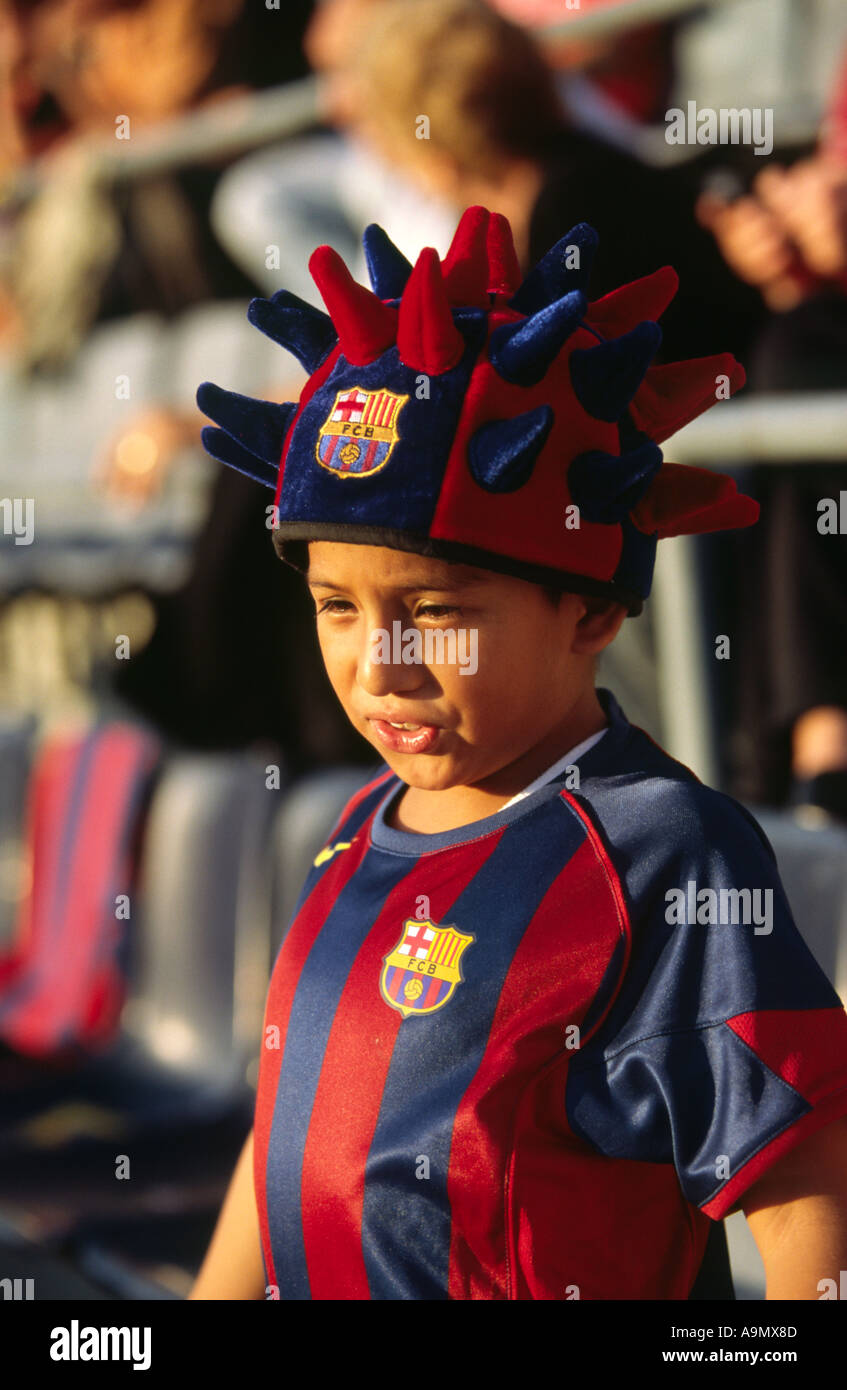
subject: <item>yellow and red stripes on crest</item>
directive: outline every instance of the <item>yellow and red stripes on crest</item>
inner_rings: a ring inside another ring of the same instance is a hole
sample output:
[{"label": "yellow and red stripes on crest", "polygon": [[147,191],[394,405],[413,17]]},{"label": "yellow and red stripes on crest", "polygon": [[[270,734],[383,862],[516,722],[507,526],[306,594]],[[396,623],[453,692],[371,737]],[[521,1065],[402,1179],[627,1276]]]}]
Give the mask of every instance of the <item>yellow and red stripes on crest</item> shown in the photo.
[{"label": "yellow and red stripes on crest", "polygon": [[384,391],[370,394],[362,415],[362,424],[376,426],[393,430],[396,415],[400,400],[396,394]]},{"label": "yellow and red stripes on crest", "polygon": [[426,959],[428,963],[447,966],[452,966],[462,942],[465,938],[451,928],[447,928],[438,931],[437,938],[431,945]]}]

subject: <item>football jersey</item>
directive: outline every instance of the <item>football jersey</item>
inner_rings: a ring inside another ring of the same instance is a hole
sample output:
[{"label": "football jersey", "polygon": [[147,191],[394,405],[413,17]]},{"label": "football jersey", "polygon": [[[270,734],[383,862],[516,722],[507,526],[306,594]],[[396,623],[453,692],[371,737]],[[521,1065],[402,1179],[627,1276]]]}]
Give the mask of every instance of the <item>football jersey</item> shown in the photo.
[{"label": "football jersey", "polygon": [[450,831],[420,835],[387,824],[405,785],[387,766],[350,800],[313,864],[276,959],[268,992],[255,1112],[254,1175],[266,1278],[282,1299],[686,1299],[700,1270],[710,1229],[788,1148],[847,1110],[847,1013],[793,922],[768,841],[752,816],[731,798],[705,786],[628,721],[609,692],[598,691],[609,722],[607,734],[567,769],[507,809]]}]

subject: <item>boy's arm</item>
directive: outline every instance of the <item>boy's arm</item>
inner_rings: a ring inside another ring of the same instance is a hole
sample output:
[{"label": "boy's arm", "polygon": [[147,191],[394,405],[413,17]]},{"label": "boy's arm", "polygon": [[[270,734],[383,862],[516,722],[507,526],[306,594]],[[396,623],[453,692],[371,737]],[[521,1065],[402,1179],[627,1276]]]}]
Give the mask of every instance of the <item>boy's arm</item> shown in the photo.
[{"label": "boy's arm", "polygon": [[188,1300],[264,1300],[266,1285],[253,1180],[253,1133],[251,1129],[235,1168],[206,1256],[191,1291],[187,1296]]},{"label": "boy's arm", "polygon": [[816,1131],[774,1164],[740,1201],[766,1268],[766,1300],[810,1300],[822,1298],[819,1281],[830,1278],[838,1289],[840,1271],[847,1271],[847,1117],[841,1117]]}]

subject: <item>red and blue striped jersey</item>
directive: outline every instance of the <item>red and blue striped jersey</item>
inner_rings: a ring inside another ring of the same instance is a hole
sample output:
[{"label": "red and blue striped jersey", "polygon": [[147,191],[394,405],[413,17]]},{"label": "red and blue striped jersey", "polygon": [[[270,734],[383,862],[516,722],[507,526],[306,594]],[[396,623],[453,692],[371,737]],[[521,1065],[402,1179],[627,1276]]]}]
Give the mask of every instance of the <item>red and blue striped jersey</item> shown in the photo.
[{"label": "red and blue striped jersey", "polygon": [[600,691],[610,730],[579,759],[579,780],[565,771],[517,803],[483,820],[435,835],[400,831],[386,823],[404,785],[387,767],[349,802],[309,874],[274,965],[267,1001],[255,1116],[254,1177],[267,1282],[284,1299],[687,1299],[702,1263],[709,1230],[776,1159],[808,1133],[847,1112],[847,1014],[792,919],[768,841],[751,815],[732,799],[705,786],[626,719],[613,697]]}]

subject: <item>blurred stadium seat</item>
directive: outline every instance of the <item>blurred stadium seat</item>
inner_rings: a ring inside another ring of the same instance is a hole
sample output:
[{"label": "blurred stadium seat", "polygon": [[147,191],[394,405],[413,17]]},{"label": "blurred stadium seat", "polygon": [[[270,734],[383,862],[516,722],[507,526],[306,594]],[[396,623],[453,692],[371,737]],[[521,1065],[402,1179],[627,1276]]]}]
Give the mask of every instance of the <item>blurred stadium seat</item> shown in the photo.
[{"label": "blurred stadium seat", "polygon": [[37,723],[35,716],[29,713],[0,712],[0,952],[9,943],[20,899],[24,890],[24,812],[27,778],[32,758],[34,737]]},{"label": "blurred stadium seat", "polygon": [[797,924],[807,944],[843,1001],[847,1006],[847,828],[834,822],[811,827],[799,822],[794,816],[753,806],[753,812],[771,842],[776,855],[782,880]]},{"label": "blurred stadium seat", "polygon": [[158,496],[142,511],[128,511],[105,501],[93,476],[94,460],[103,457],[108,441],[151,406],[193,411],[198,382],[224,379],[245,393],[291,372],[277,345],[248,324],[245,301],[205,303],[188,309],[171,323],[154,314],[139,314],[98,325],[64,374],[17,384],[0,364],[0,431],[5,439],[4,490],[14,496],[34,496],[39,544],[0,547],[0,591],[13,592],[27,585],[47,585],[58,592],[88,594],[112,591],[121,584],[148,583],[155,589],[171,587],[183,579],[191,539],[201,522],[214,469],[199,447],[199,422],[197,450],[183,450]]},{"label": "blurred stadium seat", "polygon": [[[119,1249],[149,1239],[155,1215],[173,1264],[186,1247],[198,1258],[210,1234],[230,1173],[252,1118],[254,1070],[270,962],[268,834],[279,794],[266,789],[264,763],[247,755],[177,755],[171,758],[154,792],[144,839],[134,922],[132,983],[119,1040],[102,1054],[59,1070],[4,1058],[0,1144],[0,1203],[56,1253],[93,1248],[92,1221],[98,1238],[109,1229]],[[114,1166],[121,1153],[131,1159],[133,1183],[117,1182]]]},{"label": "blurred stadium seat", "polygon": [[[86,1278],[67,1260],[42,1248],[22,1235],[14,1226],[0,1217],[0,1278],[19,1282],[20,1296],[25,1300],[31,1297],[38,1300],[108,1301],[114,1297]],[[15,1290],[4,1298],[15,1298]]]},{"label": "blurred stadium seat", "polygon": [[[373,769],[340,767],[317,772],[287,787],[283,768],[281,791],[267,789],[264,760],[256,754],[172,754],[154,791],[144,837],[137,898],[133,977],[120,1039],[110,1051],[58,1077],[45,1068],[36,1079],[24,1062],[17,1093],[5,1087],[0,1145],[0,1203],[15,1230],[36,1231],[53,1279],[68,1265],[118,1299],[168,1298],[184,1295],[203,1256],[238,1151],[251,1121],[264,1003],[272,960],[311,862],[350,796],[373,775]],[[132,1160],[134,1183],[123,1185],[114,1178],[115,1159],[123,1152]]]},{"label": "blurred stadium seat", "polygon": [[137,987],[127,1013],[128,1030],[154,1067],[164,1066],[197,1094],[220,1089],[224,1097],[244,1086],[246,1069],[259,1038],[269,966],[269,882],[267,846],[271,822],[279,794],[266,788],[265,762],[248,754],[221,755],[183,754],[171,761],[154,799],[146,837],[140,887],[144,921],[140,932]]}]

